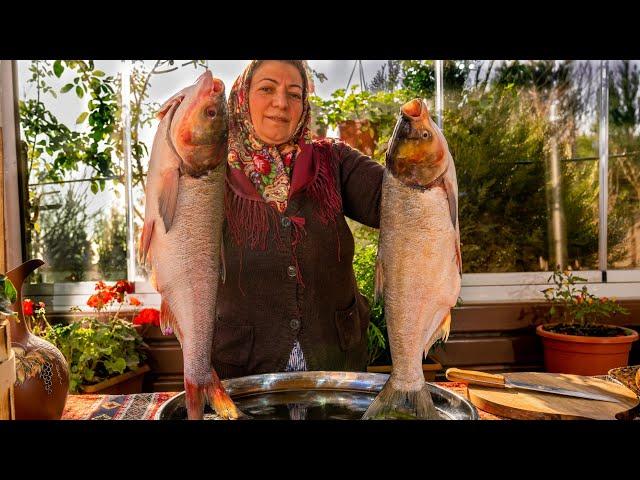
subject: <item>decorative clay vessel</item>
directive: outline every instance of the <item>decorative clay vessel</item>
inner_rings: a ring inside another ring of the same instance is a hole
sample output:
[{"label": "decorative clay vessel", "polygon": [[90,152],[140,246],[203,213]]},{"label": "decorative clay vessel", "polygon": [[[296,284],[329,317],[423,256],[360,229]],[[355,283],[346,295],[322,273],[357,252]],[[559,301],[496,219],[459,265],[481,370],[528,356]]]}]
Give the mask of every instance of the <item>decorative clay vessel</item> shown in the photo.
[{"label": "decorative clay vessel", "polygon": [[45,263],[41,260],[33,258],[5,274],[17,289],[17,300],[11,307],[19,315],[10,317],[11,327],[12,347],[15,353],[16,377],[14,388],[15,418],[19,419],[56,420],[61,418],[68,394],[69,380],[69,372],[66,360],[60,351],[49,342],[31,333],[24,319],[22,308],[22,286],[25,278],[37,268]]}]

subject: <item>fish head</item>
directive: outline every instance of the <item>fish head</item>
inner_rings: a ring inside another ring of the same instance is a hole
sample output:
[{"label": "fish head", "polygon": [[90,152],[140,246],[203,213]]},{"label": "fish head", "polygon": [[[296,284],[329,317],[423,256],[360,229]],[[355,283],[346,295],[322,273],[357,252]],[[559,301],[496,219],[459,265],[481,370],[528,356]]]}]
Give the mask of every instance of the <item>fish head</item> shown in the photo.
[{"label": "fish head", "polygon": [[210,70],[206,70],[198,79],[194,85],[184,90],[184,96],[177,107],[171,122],[170,135],[170,140],[182,162],[181,169],[184,173],[196,177],[200,176],[213,169],[226,159],[228,120],[224,84],[220,79],[214,78]]},{"label": "fish head", "polygon": [[404,104],[401,108],[401,115],[397,122],[389,143],[386,158],[386,167],[395,177],[407,185],[425,187],[439,177],[447,168],[447,156],[448,148],[446,142],[440,130],[431,118],[426,103],[423,99],[417,98]]}]

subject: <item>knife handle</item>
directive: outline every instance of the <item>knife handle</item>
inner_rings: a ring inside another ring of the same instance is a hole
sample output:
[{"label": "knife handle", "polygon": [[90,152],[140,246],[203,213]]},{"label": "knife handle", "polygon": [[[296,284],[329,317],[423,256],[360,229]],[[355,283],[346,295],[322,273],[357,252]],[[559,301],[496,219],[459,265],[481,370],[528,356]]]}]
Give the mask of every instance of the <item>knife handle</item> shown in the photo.
[{"label": "knife handle", "polygon": [[445,376],[449,381],[460,382],[471,384],[476,384],[482,386],[488,386],[492,387],[505,388],[505,378],[501,375],[469,370],[465,370],[454,368],[450,368],[446,370]]}]

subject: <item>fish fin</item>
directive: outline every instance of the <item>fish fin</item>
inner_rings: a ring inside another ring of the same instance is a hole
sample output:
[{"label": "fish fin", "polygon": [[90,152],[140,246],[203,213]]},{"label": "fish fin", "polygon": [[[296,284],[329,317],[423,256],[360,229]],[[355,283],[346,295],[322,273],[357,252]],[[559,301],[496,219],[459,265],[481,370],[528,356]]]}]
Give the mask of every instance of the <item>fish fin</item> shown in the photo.
[{"label": "fish fin", "polygon": [[396,390],[389,379],[380,392],[368,408],[361,419],[366,420],[402,420],[406,419],[425,420],[440,420],[444,419],[436,409],[426,382],[420,391],[408,391]]},{"label": "fish fin", "polygon": [[168,335],[175,334],[182,345],[181,333],[178,326],[177,321],[168,303],[165,299],[161,299],[160,320],[160,325],[163,335]]},{"label": "fish fin", "polygon": [[163,104],[156,113],[156,118],[161,120],[167,114],[171,107],[177,104],[180,104],[185,97],[184,89],[171,97],[166,101]]},{"label": "fish fin", "polygon": [[220,274],[223,285],[224,284],[226,280],[226,262],[225,258],[224,241],[221,242],[220,257]]},{"label": "fish fin", "polygon": [[144,224],[140,239],[138,253],[139,251],[139,263],[143,265],[146,263],[147,255],[148,254],[154,227],[155,221],[152,219],[144,222]]},{"label": "fish fin", "polygon": [[424,353],[425,359],[427,356],[429,351],[434,344],[439,340],[446,342],[449,337],[451,325],[451,313],[449,309],[445,315],[438,328],[433,334],[430,338],[425,344]]},{"label": "fish fin", "polygon": [[157,285],[157,274],[155,269],[152,269],[150,274],[149,277],[149,281],[152,287],[153,288],[157,291],[158,290]]},{"label": "fish fin", "polygon": [[452,224],[456,231],[456,257],[459,274],[462,275],[462,265],[460,241],[460,237],[458,217],[458,192],[456,172],[453,159],[449,153],[449,165],[447,171],[443,177],[443,182],[448,201]]},{"label": "fish fin", "polygon": [[159,211],[161,216],[162,216],[165,229],[165,232],[168,232],[172,224],[177,204],[179,176],[179,169],[171,169],[163,173],[162,178],[162,183],[161,192],[159,198]]},{"label": "fish fin", "polygon": [[380,301],[383,297],[384,281],[384,273],[382,263],[379,254],[376,258],[375,281],[374,302],[376,303]]}]

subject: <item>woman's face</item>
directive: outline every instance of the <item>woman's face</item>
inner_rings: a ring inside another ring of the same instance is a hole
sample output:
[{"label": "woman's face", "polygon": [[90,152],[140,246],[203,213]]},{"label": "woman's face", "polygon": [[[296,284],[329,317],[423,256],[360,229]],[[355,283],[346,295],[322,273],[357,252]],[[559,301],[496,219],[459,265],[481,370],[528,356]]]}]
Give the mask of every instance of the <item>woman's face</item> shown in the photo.
[{"label": "woman's face", "polygon": [[279,145],[288,141],[295,132],[303,111],[303,82],[300,72],[294,65],[277,61],[265,61],[254,72],[249,90],[249,109],[253,126],[258,137],[264,142],[271,145]]}]

